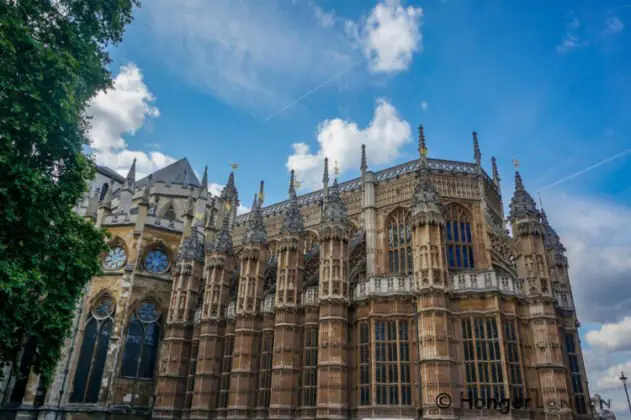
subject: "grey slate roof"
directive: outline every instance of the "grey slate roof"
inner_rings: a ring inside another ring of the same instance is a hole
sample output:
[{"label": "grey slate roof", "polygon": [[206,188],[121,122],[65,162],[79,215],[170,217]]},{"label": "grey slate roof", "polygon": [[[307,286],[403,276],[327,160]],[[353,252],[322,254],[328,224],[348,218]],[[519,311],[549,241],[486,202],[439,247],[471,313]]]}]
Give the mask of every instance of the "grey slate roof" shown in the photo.
[{"label": "grey slate roof", "polygon": [[125,178],[124,177],[113,170],[105,166],[95,165],[96,167],[97,172],[99,172],[104,175],[122,184],[123,183]]},{"label": "grey slate roof", "polygon": [[[152,174],[154,183],[159,182],[163,182],[172,184],[191,185],[195,187],[199,187],[200,183],[186,157],[179,160],[157,171]],[[135,186],[136,188],[141,187],[148,183],[148,176],[140,180],[136,181]]]}]

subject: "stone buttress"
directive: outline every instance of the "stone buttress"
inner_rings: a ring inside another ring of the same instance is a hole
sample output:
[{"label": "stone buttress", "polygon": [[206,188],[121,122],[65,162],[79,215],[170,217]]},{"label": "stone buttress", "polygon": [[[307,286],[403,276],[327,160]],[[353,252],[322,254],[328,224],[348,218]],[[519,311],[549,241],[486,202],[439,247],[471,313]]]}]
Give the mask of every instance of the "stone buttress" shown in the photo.
[{"label": "stone buttress", "polygon": [[294,186],[294,173],[292,169],[289,193],[290,204],[284,216],[278,250],[278,263],[276,285],[274,335],[274,347],[272,367],[272,383],[269,413],[269,419],[292,419],[296,417],[296,410],[299,405],[299,397],[301,358],[301,335],[300,317],[298,309],[302,292],[302,288],[304,269],[304,222],[298,206],[296,192]]}]

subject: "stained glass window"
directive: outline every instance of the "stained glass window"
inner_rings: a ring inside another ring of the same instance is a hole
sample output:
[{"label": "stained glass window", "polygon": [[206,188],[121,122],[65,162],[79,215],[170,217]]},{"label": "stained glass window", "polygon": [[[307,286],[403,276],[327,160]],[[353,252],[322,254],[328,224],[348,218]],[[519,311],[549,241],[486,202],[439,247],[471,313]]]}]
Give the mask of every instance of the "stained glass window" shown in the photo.
[{"label": "stained glass window", "polygon": [[104,268],[108,270],[117,270],[123,267],[127,259],[127,255],[125,250],[122,246],[118,245],[112,247],[107,253],[102,263]]},{"label": "stained glass window", "polygon": [[505,394],[499,336],[496,318],[476,317],[476,318],[462,318],[462,327],[466,381],[466,387],[469,398],[474,399],[480,398],[486,400],[493,398],[497,400],[504,399]]},{"label": "stained glass window", "polygon": [[122,369],[121,376],[128,377],[146,379],[152,379],[154,372],[160,335],[160,327],[158,323],[160,315],[155,304],[148,302],[144,302],[132,315],[129,322],[122,361]]},{"label": "stained glass window", "polygon": [[386,224],[388,230],[387,245],[388,266],[390,273],[397,274],[411,274],[413,270],[412,251],[412,239],[409,212],[404,209],[400,208],[392,213],[388,218]]},{"label": "stained glass window", "polygon": [[144,261],[146,270],[151,273],[159,274],[166,272],[169,267],[170,263],[167,253],[162,249],[158,248],[148,252],[146,256]]},{"label": "stained glass window", "polygon": [[473,246],[471,230],[471,220],[467,211],[458,205],[452,204],[446,208],[445,213],[446,219],[445,230],[448,264],[451,269],[470,269],[474,268],[474,263]]},{"label": "stained glass window", "polygon": [[410,371],[408,321],[404,320],[375,320],[375,369],[376,395],[375,402],[379,405],[411,405],[411,384]]},{"label": "stained glass window", "polygon": [[108,296],[100,298],[94,306],[84,329],[80,353],[75,374],[73,390],[70,397],[70,402],[77,403],[96,403],[98,400],[103,373],[107,356],[108,347],[113,328],[112,316],[114,312],[114,300]]}]

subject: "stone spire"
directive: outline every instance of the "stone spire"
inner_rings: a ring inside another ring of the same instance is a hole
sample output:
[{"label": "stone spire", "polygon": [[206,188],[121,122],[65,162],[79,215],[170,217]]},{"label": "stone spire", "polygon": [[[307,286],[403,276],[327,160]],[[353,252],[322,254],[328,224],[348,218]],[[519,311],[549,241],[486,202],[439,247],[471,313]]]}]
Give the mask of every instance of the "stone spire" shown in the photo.
[{"label": "stone spire", "polygon": [[367,168],[366,149],[366,148],[365,144],[362,144],[361,151],[361,163],[360,168],[363,175],[366,172]]},{"label": "stone spire", "polygon": [[476,131],[473,131],[473,138],[474,158],[476,163],[479,167],[481,164],[481,157],[482,157],[480,149],[478,140],[477,133]]},{"label": "stone spire", "polygon": [[565,248],[561,241],[559,236],[555,230],[550,225],[546,214],[542,206],[541,213],[541,221],[543,225],[545,235],[544,240],[545,247],[548,249],[554,249],[563,252],[565,251]]},{"label": "stone spire", "polygon": [[497,166],[496,158],[493,155],[491,158],[492,168],[492,172],[493,180],[499,185],[501,180]]},{"label": "stone spire", "polygon": [[259,207],[261,208],[263,207],[264,197],[264,182],[265,181],[261,180],[260,185],[259,196],[258,194],[259,202]]},{"label": "stone spire", "polygon": [[132,165],[129,170],[128,174],[127,174],[124,186],[125,188],[129,188],[131,189],[135,183],[136,167],[136,158],[134,158]]},{"label": "stone spire", "polygon": [[524,187],[522,177],[517,169],[515,172],[515,191],[509,206],[510,210],[509,215],[509,220],[514,220],[519,218],[528,217],[539,218],[539,212],[536,207],[536,204],[534,200]]},{"label": "stone spire", "polygon": [[431,181],[427,160],[427,149],[423,126],[419,125],[419,147],[420,159],[419,168],[417,174],[417,181],[412,201],[412,207],[411,212],[414,219],[420,223],[439,224],[443,224],[443,219],[440,202],[437,190]]},{"label": "stone spire", "polygon": [[304,222],[299,208],[294,184],[295,180],[295,173],[292,168],[289,189],[289,206],[286,210],[281,230],[281,232],[292,233],[300,233],[304,228]]},{"label": "stone spire", "polygon": [[234,173],[232,170],[229,175],[228,183],[226,185],[225,189],[234,190],[236,189],[235,184],[234,177]]},{"label": "stone spire", "polygon": [[220,252],[230,254],[232,251],[232,240],[229,227],[229,217],[227,212],[224,216],[221,227],[217,235],[216,235],[214,243],[212,247],[213,251]]},{"label": "stone spire", "polygon": [[261,243],[266,242],[267,236],[265,228],[260,204],[262,204],[257,194],[255,193],[252,208],[252,213],[248,220],[248,224],[246,228],[245,237],[245,243]]},{"label": "stone spire", "polygon": [[143,189],[143,193],[139,201],[139,205],[142,205],[149,206],[150,190],[153,185],[153,175],[150,174],[148,177],[148,181],[145,185]]},{"label": "stone spire", "polygon": [[208,194],[208,169],[207,164],[205,167],[203,176],[202,181],[198,189],[198,196],[203,198],[207,198]]},{"label": "stone spire", "polygon": [[332,186],[329,191],[328,198],[327,196],[323,214],[323,222],[335,222],[345,224],[348,222],[348,216],[346,207],[340,196],[337,178],[335,178]]}]

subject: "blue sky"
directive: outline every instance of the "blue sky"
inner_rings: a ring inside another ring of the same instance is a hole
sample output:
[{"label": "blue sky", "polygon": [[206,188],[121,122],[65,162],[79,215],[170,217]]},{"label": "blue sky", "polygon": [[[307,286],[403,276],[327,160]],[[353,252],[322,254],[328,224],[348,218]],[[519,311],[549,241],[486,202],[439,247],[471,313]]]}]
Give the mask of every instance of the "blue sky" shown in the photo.
[{"label": "blue sky", "polygon": [[218,188],[228,179],[229,163],[238,162],[236,181],[242,203],[248,206],[261,178],[266,179],[266,202],[285,199],[289,167],[295,168],[305,191],[318,185],[323,155],[339,162],[342,180],[358,175],[359,145],[366,142],[370,168],[376,169],[416,158],[416,126],[424,123],[430,157],[472,161],[471,131],[478,130],[486,171],[492,154],[498,159],[506,205],[512,193],[512,159],[518,159],[525,184],[535,198],[540,188],[547,213],[567,246],[579,316],[583,323],[582,334],[595,331],[583,340],[592,389],[624,402],[611,380],[612,372],[621,367],[631,370],[631,301],[631,235],[628,221],[631,216],[631,155],[625,155],[548,189],[542,188],[631,148],[631,1],[543,1],[513,2],[486,0],[370,1],[293,0],[279,1],[189,1],[151,0],[138,10],[121,46],[112,49],[112,72],[117,82],[114,90],[97,96],[91,109],[97,122],[92,134],[100,161],[124,173],[134,156],[140,160],[140,171],[150,172],[180,157],[187,157],[198,173],[208,164],[209,178]]}]

